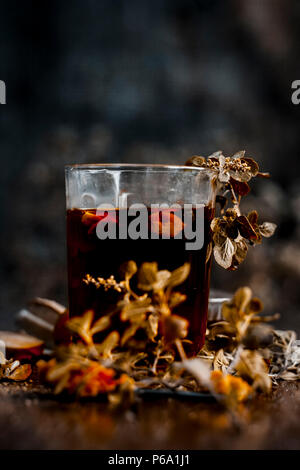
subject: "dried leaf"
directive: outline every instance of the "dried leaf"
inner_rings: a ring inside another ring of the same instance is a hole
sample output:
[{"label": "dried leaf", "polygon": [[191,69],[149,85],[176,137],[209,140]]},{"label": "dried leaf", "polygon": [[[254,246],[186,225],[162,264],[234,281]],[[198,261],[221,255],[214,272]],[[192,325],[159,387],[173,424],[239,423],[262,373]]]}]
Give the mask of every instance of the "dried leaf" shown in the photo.
[{"label": "dried leaf", "polygon": [[274,233],[276,229],[277,225],[273,223],[267,222],[262,223],[264,224],[259,225],[259,230],[261,235],[267,238],[271,237]]},{"label": "dried leaf", "polygon": [[151,311],[150,307],[151,305],[151,298],[147,297],[143,297],[143,298],[132,301],[124,305],[122,309],[120,317],[122,321],[126,321],[128,320],[132,321],[136,321],[137,318],[141,318],[144,319],[147,312]]},{"label": "dried leaf", "polygon": [[148,291],[152,290],[157,278],[158,266],[159,265],[155,262],[146,262],[141,265],[141,266],[138,273],[138,288],[144,291]]},{"label": "dried leaf", "polygon": [[52,364],[50,360],[48,363],[48,369],[46,373],[46,377],[48,381],[52,382],[56,382],[60,380],[64,377],[71,371],[80,369],[80,365],[77,361],[73,360],[72,359],[64,363],[57,363],[55,359],[53,363]]},{"label": "dried leaf", "polygon": [[234,327],[230,322],[226,321],[219,321],[215,323],[214,323],[209,326],[209,331],[208,338],[210,341],[214,341],[217,337],[228,337],[233,336],[237,333]]},{"label": "dried leaf", "polygon": [[250,187],[248,183],[246,182],[238,181],[232,178],[230,178],[230,183],[235,193],[236,194],[240,196],[246,196],[250,191]]},{"label": "dried leaf", "polygon": [[247,287],[239,288],[234,295],[232,300],[224,302],[222,306],[222,314],[223,318],[233,325],[236,330],[236,335],[238,342],[242,339],[246,332],[250,324],[252,317],[255,314],[250,309],[252,293],[251,289]]},{"label": "dried leaf", "polygon": [[183,294],[179,292],[172,292],[169,298],[169,307],[172,309],[176,307],[180,304],[186,300],[186,295]]},{"label": "dried leaf", "polygon": [[188,166],[202,167],[206,167],[206,158],[202,156],[193,156],[188,160],[186,161],[185,165]]},{"label": "dried leaf", "polygon": [[258,214],[256,210],[254,210],[250,212],[247,217],[249,221],[252,226],[256,226],[257,224],[258,218]]},{"label": "dried leaf", "polygon": [[247,255],[248,249],[248,247],[246,242],[244,239],[240,239],[235,241],[235,245],[236,249],[233,259],[233,265],[235,266],[241,264],[245,259]]},{"label": "dried leaf", "polygon": [[86,343],[86,344],[90,344],[92,342],[92,338],[91,333],[90,331],[92,322],[94,317],[94,312],[91,310],[87,310],[82,317],[74,317],[67,321],[66,325],[70,330],[71,331],[79,335]]},{"label": "dried leaf", "polygon": [[247,350],[243,350],[240,354],[238,363],[236,364],[235,368],[238,373],[241,377],[251,381],[254,389],[259,389],[264,392],[268,392],[271,390],[272,384],[270,377],[268,375],[268,367],[265,361],[261,355],[256,351]]},{"label": "dried leaf", "polygon": [[99,354],[104,358],[112,357],[111,356],[112,350],[116,348],[119,342],[120,337],[118,332],[116,331],[112,331],[105,339],[101,344],[96,344],[96,348]]},{"label": "dried leaf", "polygon": [[96,322],[95,322],[90,330],[90,334],[93,336],[95,334],[105,330],[106,329],[110,326],[111,322],[111,320],[109,316],[108,315],[100,317]]},{"label": "dried leaf", "polygon": [[153,290],[156,291],[163,289],[168,285],[171,274],[169,271],[165,270],[162,270],[157,272],[156,281],[153,286]]},{"label": "dried leaf", "polygon": [[194,358],[192,359],[187,359],[178,364],[178,367],[182,366],[184,369],[194,377],[200,387],[205,387],[210,390],[212,389],[211,376],[210,368],[207,362],[201,359]]},{"label": "dried leaf", "polygon": [[294,381],[299,380],[299,374],[297,373],[292,372],[288,371],[284,371],[278,375],[278,378],[283,380],[290,381]]},{"label": "dried leaf", "polygon": [[179,285],[183,283],[187,278],[189,276],[190,270],[190,265],[189,263],[185,263],[185,264],[178,268],[173,271],[172,271],[171,275],[168,280],[167,285],[169,289]]},{"label": "dried leaf", "polygon": [[244,162],[246,162],[249,167],[250,167],[252,175],[255,176],[258,174],[259,170],[259,166],[257,162],[253,159],[248,157],[244,157],[243,155],[242,160]]},{"label": "dried leaf", "polygon": [[228,322],[232,325],[236,326],[237,322],[241,320],[241,315],[239,310],[231,301],[229,302],[224,302],[222,306],[222,317]]},{"label": "dried leaf", "polygon": [[158,315],[150,314],[148,318],[147,326],[147,330],[148,336],[151,341],[155,341],[154,340],[158,333],[159,319]]},{"label": "dried leaf", "polygon": [[223,153],[220,149],[219,151],[217,151],[212,154],[208,157],[206,158],[213,160],[213,159],[218,160],[221,155],[222,157]]},{"label": "dried leaf", "polygon": [[229,361],[227,357],[225,356],[224,351],[223,349],[220,349],[215,355],[213,362],[213,366],[214,370],[220,370],[224,372],[225,372],[226,368],[229,364]]},{"label": "dried leaf", "polygon": [[257,324],[251,325],[251,323],[247,330],[247,332],[243,340],[243,345],[248,349],[254,349],[265,348],[271,345],[273,341],[273,330],[270,326],[263,324]]},{"label": "dried leaf", "polygon": [[233,243],[230,239],[231,238],[226,238],[225,242],[221,245],[219,246],[215,246],[213,251],[216,262],[221,266],[226,269],[230,268],[232,263],[232,259],[235,253],[235,247]]},{"label": "dried leaf", "polygon": [[134,275],[137,271],[137,267],[136,263],[132,260],[129,261],[124,263],[123,263],[120,268],[120,274],[123,275],[126,280],[130,280]]},{"label": "dried leaf", "polygon": [[233,297],[233,303],[239,310],[244,312],[252,297],[252,290],[248,287],[240,287],[235,293]]},{"label": "dried leaf", "polygon": [[19,366],[11,373],[11,374],[6,377],[8,380],[17,381],[24,381],[31,375],[32,371],[31,365],[29,364],[24,364]]},{"label": "dried leaf", "polygon": [[163,319],[162,326],[162,330],[164,339],[166,344],[173,343],[177,339],[182,339],[186,337],[188,332],[188,327],[189,323],[187,319],[184,318],[177,315],[169,315]]},{"label": "dried leaf", "polygon": [[238,158],[240,159],[244,157],[246,152],[245,150],[243,150],[236,152],[232,157],[233,159]]},{"label": "dried leaf", "polygon": [[140,327],[140,326],[138,323],[134,323],[126,329],[122,336],[121,342],[121,346],[125,346],[124,345],[128,340],[130,338],[134,336],[136,332]]},{"label": "dried leaf", "polygon": [[239,231],[242,236],[243,237],[249,240],[255,240],[257,239],[257,235],[254,229],[246,216],[240,216],[238,217],[237,218],[237,224],[238,222]]}]

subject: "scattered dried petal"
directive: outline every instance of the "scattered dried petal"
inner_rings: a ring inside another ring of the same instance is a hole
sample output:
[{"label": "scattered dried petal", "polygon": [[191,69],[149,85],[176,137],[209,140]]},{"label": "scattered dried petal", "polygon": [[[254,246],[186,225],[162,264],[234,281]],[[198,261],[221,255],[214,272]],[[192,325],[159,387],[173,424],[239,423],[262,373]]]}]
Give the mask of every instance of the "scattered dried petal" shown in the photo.
[{"label": "scattered dried petal", "polygon": [[29,364],[19,365],[9,376],[8,374],[7,378],[8,380],[17,381],[24,381],[31,375],[32,371],[31,365]]},{"label": "scattered dried petal", "polygon": [[261,355],[256,351],[247,350],[243,350],[240,354],[238,363],[236,364],[235,368],[239,375],[247,380],[251,380],[253,389],[259,389],[266,393],[270,392],[272,385],[271,379],[268,375],[268,367],[265,361]]}]

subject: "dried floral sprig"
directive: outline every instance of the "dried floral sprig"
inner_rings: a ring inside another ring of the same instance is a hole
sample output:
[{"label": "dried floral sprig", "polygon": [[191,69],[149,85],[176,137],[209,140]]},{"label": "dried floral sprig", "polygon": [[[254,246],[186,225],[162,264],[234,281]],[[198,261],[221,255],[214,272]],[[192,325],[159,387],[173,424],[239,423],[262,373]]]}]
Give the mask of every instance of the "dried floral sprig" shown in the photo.
[{"label": "dried floral sprig", "polygon": [[97,288],[103,287],[105,291],[109,290],[110,289],[117,290],[115,291],[120,292],[124,291],[125,287],[124,285],[124,281],[122,281],[118,283],[115,279],[113,275],[112,275],[107,279],[100,277],[94,278],[89,274],[87,274],[83,281],[86,285],[92,284]]},{"label": "dried floral sprig", "polygon": [[71,395],[75,395],[79,397],[95,397],[101,394],[110,394],[115,393],[121,389],[129,388],[134,389],[133,382],[126,374],[118,374],[114,369],[106,367],[98,362],[89,359],[83,360],[76,360],[71,356],[63,362],[59,362],[54,358],[47,362],[41,360],[37,363],[41,376],[43,375],[45,380],[55,385],[54,393],[58,394],[64,391]]},{"label": "dried floral sprig", "polygon": [[[69,319],[68,326],[82,341],[58,347],[55,359],[46,364],[41,362],[39,367],[44,378],[55,386],[56,394],[64,391],[80,397],[107,394],[111,403],[118,405],[133,400],[135,388],[169,388],[173,390],[209,391],[233,413],[239,403],[249,399],[259,391],[267,393],[271,390],[272,384],[281,379],[293,380],[300,369],[300,353],[296,359],[295,337],[284,337],[264,323],[275,318],[262,316],[263,305],[260,300],[254,297],[249,287],[239,288],[230,301],[224,302],[222,310],[223,320],[209,324],[205,346],[196,358],[186,359],[182,341],[187,335],[188,325],[186,320],[172,313],[172,308],[184,299],[183,295],[173,289],[187,278],[190,269],[185,265],[172,272],[159,270],[156,263],[144,263],[138,271],[132,263],[123,267],[123,275],[128,282],[121,299],[112,313],[94,321],[94,311],[87,311],[83,316]],[[120,333],[113,329],[112,316],[117,316],[121,322],[130,323],[125,329],[120,328]],[[138,277],[138,286],[145,294],[139,295],[131,290],[130,280],[136,273]],[[284,348],[290,351],[286,364],[282,362]],[[174,345],[178,348],[182,360],[177,362]],[[137,337],[137,331],[144,331],[143,339]],[[104,338],[99,343],[97,333],[103,334]]]},{"label": "dried floral sprig", "polygon": [[[184,350],[180,341],[187,336],[188,323],[186,319],[172,313],[173,309],[185,300],[186,296],[173,290],[177,286],[183,283],[189,275],[190,265],[186,263],[172,272],[165,270],[159,270],[156,262],[143,263],[138,271],[135,261],[129,261],[120,268],[124,278],[119,284],[111,277],[107,279],[99,278],[95,279],[88,275],[83,281],[98,288],[102,287],[106,289],[111,287],[123,293],[123,298],[117,303],[116,307],[110,315],[102,317],[91,327],[93,312],[87,312],[83,317],[72,319],[68,322],[69,328],[76,333],[88,344],[92,344],[94,335],[107,328],[110,324],[110,316],[118,314],[121,322],[129,322],[129,326],[125,329],[120,340],[120,345],[123,346],[133,338],[138,330],[143,329],[146,334],[146,340],[154,341],[159,329],[162,333],[162,339],[166,349],[175,344],[181,356],[185,357]],[[138,288],[145,293],[140,295],[133,291],[130,284],[130,280],[137,272]]]},{"label": "dried floral sprig", "polygon": [[[265,347],[273,341],[270,335],[269,328],[263,324],[268,320],[273,321],[279,317],[276,315],[268,318],[260,315],[263,309],[263,305],[259,298],[252,297],[252,290],[248,287],[243,287],[238,289],[230,301],[225,301],[222,306],[222,320],[209,324],[209,332],[207,336],[207,345],[214,349],[221,348],[231,352],[241,342],[251,349],[261,347],[262,343]],[[266,345],[266,339],[270,342]]]},{"label": "dried floral sprig", "polygon": [[[93,310],[88,310],[80,317],[71,318],[66,324],[70,331],[82,341],[58,348],[56,352],[56,361],[46,365],[42,363],[38,364],[45,379],[50,382],[55,384],[56,393],[66,390],[79,396],[94,395],[96,390],[105,391],[105,387],[101,381],[103,377],[102,371],[93,387],[83,387],[82,382],[86,383],[86,378],[90,377],[90,367],[93,371],[97,363],[112,370],[128,374],[138,383],[142,383],[150,370],[153,377],[158,375],[157,369],[163,364],[169,367],[176,357],[174,345],[182,359],[186,358],[182,341],[187,335],[188,323],[186,319],[172,313],[173,309],[185,300],[185,296],[179,292],[173,291],[175,287],[183,283],[189,275],[190,267],[187,263],[171,272],[166,270],[159,270],[157,263],[143,263],[138,271],[135,261],[129,261],[120,268],[124,278],[120,283],[115,283],[112,277],[105,279],[86,276],[83,282],[93,285],[97,288],[116,288],[122,297],[109,314],[103,316],[95,321]],[[137,273],[137,285],[139,290],[145,292],[141,295],[133,291],[129,281]],[[120,324],[119,332],[114,329],[110,329],[113,317],[119,320]],[[100,332],[105,338],[100,342],[96,342],[95,338]],[[164,370],[163,376],[154,380],[160,385],[166,371]],[[141,339],[137,338],[137,331],[142,332]],[[115,387],[119,391],[119,381]],[[122,324],[128,325],[122,329]]]},{"label": "dried floral sprig", "polygon": [[[245,151],[240,151],[231,157],[225,157],[221,151],[218,151],[206,158],[201,156],[194,156],[185,163],[187,165],[211,169],[215,171],[220,185],[220,194],[216,198],[221,204],[221,217],[214,218],[211,224],[211,228],[213,236],[213,251],[216,262],[225,269],[234,270],[243,262],[247,255],[249,245],[253,245],[261,243],[262,237],[269,237],[274,234],[276,227],[275,223],[265,222],[259,225],[257,211],[253,210],[247,215],[241,214],[240,204],[242,197],[247,195],[250,190],[249,181],[256,176],[269,177],[269,173],[260,173],[258,163],[253,159],[245,156]],[[225,211],[225,207],[230,200],[232,207]]]}]

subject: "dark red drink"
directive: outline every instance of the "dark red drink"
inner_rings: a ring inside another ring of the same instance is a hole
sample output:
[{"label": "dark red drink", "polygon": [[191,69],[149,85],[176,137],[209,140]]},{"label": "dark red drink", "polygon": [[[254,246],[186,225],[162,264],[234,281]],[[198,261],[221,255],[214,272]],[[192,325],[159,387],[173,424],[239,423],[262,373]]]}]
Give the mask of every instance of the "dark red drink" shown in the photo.
[{"label": "dark red drink", "polygon": [[[70,316],[80,316],[88,309],[93,309],[97,317],[105,314],[117,303],[120,294],[112,289],[106,290],[100,288],[96,290],[93,285],[86,285],[83,281],[87,274],[96,277],[107,278],[113,274],[117,280],[121,280],[118,268],[126,261],[134,260],[138,266],[147,261],[157,261],[159,269],[174,270],[186,262],[190,262],[190,274],[185,283],[176,288],[188,297],[177,309],[176,313],[185,317],[189,320],[189,338],[194,342],[190,352],[195,353],[203,346],[206,328],[208,298],[209,292],[211,257],[207,260],[208,245],[210,241],[210,225],[213,215],[213,209],[204,207],[204,216],[204,245],[200,250],[186,250],[186,238],[178,239],[174,237],[180,228],[175,223],[169,239],[151,239],[151,226],[149,222],[149,239],[119,239],[121,238],[101,240],[97,237],[96,228],[98,221],[95,209],[71,209],[67,211],[67,236],[68,258],[69,294],[69,306]],[[106,217],[111,217],[112,222],[116,224],[118,234],[122,219],[121,212],[128,209],[119,209],[114,211],[107,211]],[[192,216],[191,220],[195,220],[197,209],[192,209]],[[148,214],[150,220],[153,215],[149,207]],[[128,224],[131,219],[128,215]]]}]

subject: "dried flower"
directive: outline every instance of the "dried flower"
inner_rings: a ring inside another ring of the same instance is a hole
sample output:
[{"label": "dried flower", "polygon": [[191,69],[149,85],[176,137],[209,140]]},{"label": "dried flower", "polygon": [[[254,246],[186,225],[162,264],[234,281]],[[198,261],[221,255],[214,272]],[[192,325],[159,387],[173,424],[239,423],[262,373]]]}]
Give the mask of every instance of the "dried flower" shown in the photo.
[{"label": "dried flower", "polygon": [[[172,272],[158,269],[157,263],[143,263],[138,270],[134,262],[130,261],[121,267],[124,289],[117,304],[110,313],[95,320],[93,311],[87,311],[83,316],[70,319],[66,325],[81,341],[56,348],[56,357],[47,363],[39,362],[40,376],[55,386],[55,393],[66,392],[80,397],[106,394],[113,405],[124,405],[133,400],[135,387],[165,388],[199,391],[208,391],[234,414],[238,411],[238,405],[259,391],[270,392],[273,383],[280,379],[295,380],[300,376],[300,354],[295,335],[291,332],[279,332],[265,325],[265,321],[273,320],[276,316],[264,317],[260,315],[263,309],[262,302],[253,296],[250,287],[243,287],[237,290],[231,300],[223,303],[222,320],[208,324],[206,344],[196,358],[186,359],[184,347],[188,330],[188,320],[173,313],[173,308],[185,300],[185,296],[174,289],[186,280],[189,273],[189,265],[185,264]],[[131,288],[131,280],[136,274],[135,284],[145,292],[140,295]],[[230,213],[226,215],[231,223],[235,219]],[[121,328],[115,329],[118,320]],[[177,362],[179,354],[181,360]]]},{"label": "dried flower", "polygon": [[188,359],[190,360],[185,360],[181,363],[185,370],[193,376],[200,387],[208,390],[215,396],[217,400],[220,400],[231,409],[235,408],[237,404],[248,399],[253,392],[252,387],[240,377],[236,377],[218,370],[211,371],[207,362],[202,359]]},{"label": "dried flower", "polygon": [[[122,347],[137,334],[138,330],[143,329],[149,340],[153,342],[158,333],[159,329],[163,332],[166,347],[175,343],[180,350],[181,354],[184,354],[179,341],[187,335],[188,320],[172,314],[172,309],[185,300],[186,296],[173,290],[177,286],[183,283],[188,277],[191,266],[187,263],[171,272],[167,270],[159,270],[156,262],[143,262],[138,271],[135,261],[129,261],[122,266],[120,271],[124,278],[117,286],[122,286],[123,298],[118,302],[114,314],[118,313],[122,322],[131,322],[123,333],[120,343]],[[82,321],[82,317],[72,319],[68,324],[70,329],[76,333],[88,344],[92,344],[92,337],[95,332],[101,331],[102,323],[101,317],[98,321],[100,325],[95,324],[91,327],[93,313],[86,312]],[[83,280],[98,287],[108,285],[111,278],[107,279],[98,278],[94,280],[90,275]],[[146,293],[140,296],[131,289],[130,280],[137,272],[138,288]],[[103,329],[109,326],[109,318],[103,322]]]},{"label": "dried flower", "polygon": [[[238,289],[230,301],[225,301],[222,306],[222,320],[212,322],[209,326],[209,331],[207,336],[207,340],[210,347],[217,350],[222,348],[228,351],[232,351],[239,343],[250,344],[256,342],[256,344],[264,344],[263,341],[267,341],[266,334],[270,338],[270,330],[264,330],[264,340],[262,329],[258,327],[258,323],[276,319],[278,316],[267,317],[259,316],[263,309],[263,304],[258,298],[252,297],[252,290],[248,287],[243,287]],[[256,327],[256,333],[261,337],[254,336],[255,332],[252,327],[253,323]],[[251,327],[252,329],[252,338],[251,335]]]},{"label": "dried flower", "polygon": [[112,274],[109,278],[105,279],[101,277],[94,278],[89,274],[87,274],[83,281],[86,285],[92,284],[97,288],[103,287],[105,291],[112,289],[116,290],[117,292],[121,292],[125,290],[124,280],[123,282],[122,280],[119,284],[115,279],[113,275]]},{"label": "dried flower", "polygon": [[257,163],[254,159],[245,156],[245,151],[239,151],[231,157],[225,157],[221,151],[217,151],[208,157],[196,156],[191,157],[186,163],[187,165],[207,168],[218,171],[218,177],[220,182],[225,183],[229,182],[231,178],[240,182],[247,182],[252,178],[259,174],[259,167]]},{"label": "dried flower", "polygon": [[[216,262],[225,269],[234,270],[243,262],[247,255],[249,245],[261,243],[262,237],[269,237],[273,235],[276,228],[275,224],[267,222],[258,225],[258,215],[256,211],[250,212],[247,216],[241,214],[240,207],[241,198],[249,193],[250,187],[248,183],[253,177],[260,176],[268,176],[267,174],[259,172],[259,167],[256,161],[251,158],[245,157],[245,151],[241,151],[230,157],[225,157],[220,150],[207,158],[196,156],[187,161],[187,165],[212,169],[217,173],[219,182],[225,194],[217,196],[217,201],[221,202],[221,217],[214,218],[211,224],[211,228],[213,235],[213,242],[214,246],[213,251]],[[226,210],[224,215],[224,209],[228,201],[230,195],[233,207]]]},{"label": "dried flower", "polygon": [[39,361],[37,364],[40,372],[48,382],[55,384],[55,393],[58,394],[64,391],[72,395],[76,395],[80,397],[96,396],[103,393],[109,393],[115,391],[118,387],[130,379],[126,374],[121,374],[118,378],[116,371],[111,368],[108,368],[95,361],[88,360],[83,363],[70,358],[65,361],[60,363],[53,359],[47,363],[44,361]]},{"label": "dried flower", "polygon": [[[84,281],[98,288],[121,287],[121,298],[111,312],[95,321],[93,310],[88,310],[80,317],[75,317],[68,320],[66,326],[81,342],[58,348],[56,352],[57,362],[50,362],[48,366],[44,364],[40,364],[41,371],[47,381],[56,384],[56,393],[67,390],[80,396],[87,394],[95,395],[98,390],[106,389],[100,379],[104,375],[97,372],[96,364],[104,365],[108,362],[113,365],[112,370],[122,369],[140,381],[141,370],[151,370],[153,374],[157,374],[158,362],[168,364],[174,361],[174,345],[182,359],[186,358],[182,341],[187,336],[188,328],[188,323],[186,319],[172,313],[173,308],[185,300],[186,296],[173,290],[179,285],[183,283],[189,275],[190,267],[187,263],[171,272],[166,270],[159,270],[157,263],[143,263],[138,270],[135,261],[130,261],[121,266],[120,273],[124,278],[120,283],[116,283],[112,277],[106,279],[87,276]],[[131,287],[131,278],[137,274],[138,288],[145,293],[139,296]],[[120,328],[116,331],[110,327],[120,321]],[[95,336],[101,332],[102,341],[95,341]],[[141,368],[136,366],[138,361],[144,364]],[[136,350],[148,352],[137,353]],[[113,401],[119,401],[115,396]],[[113,377],[112,372],[108,373]]]},{"label": "dried flower", "polygon": [[262,237],[271,237],[276,229],[276,225],[268,222],[258,225],[258,216],[256,211],[252,211],[247,216],[243,215],[239,215],[236,209],[231,208],[226,210],[222,218],[218,217],[214,218],[211,224],[211,229],[213,234],[214,250],[214,255],[217,263],[226,269],[234,270],[246,257],[248,250],[248,245],[261,243]]},{"label": "dried flower", "polygon": [[242,378],[233,376],[229,374],[223,374],[220,370],[216,370],[211,372],[211,379],[216,393],[225,396],[227,400],[231,402],[238,403],[246,401],[253,392],[252,387],[245,381]]}]

